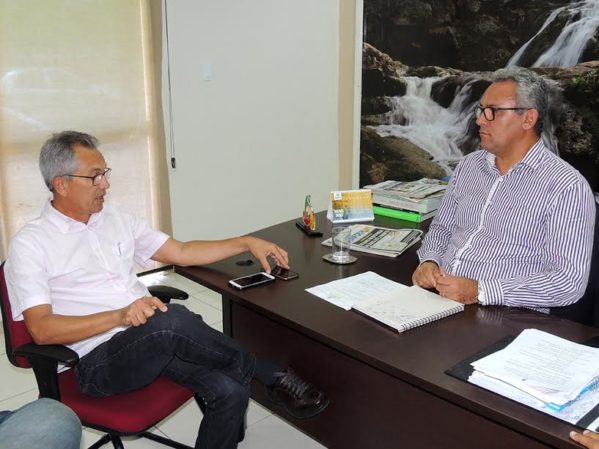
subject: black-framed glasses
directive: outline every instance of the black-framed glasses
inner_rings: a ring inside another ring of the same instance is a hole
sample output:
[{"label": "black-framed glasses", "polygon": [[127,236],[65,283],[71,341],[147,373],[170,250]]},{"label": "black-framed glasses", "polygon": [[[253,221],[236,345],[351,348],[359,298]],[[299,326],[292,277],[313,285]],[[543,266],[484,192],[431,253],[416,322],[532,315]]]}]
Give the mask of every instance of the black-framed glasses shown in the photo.
[{"label": "black-framed glasses", "polygon": [[474,110],[475,115],[477,119],[482,115],[484,115],[485,119],[489,121],[494,121],[495,117],[497,111],[521,111],[530,109],[531,108],[517,107],[497,107],[485,106],[487,107],[476,106]]},{"label": "black-framed glasses", "polygon": [[94,176],[87,176],[70,174],[64,175],[63,176],[82,178],[90,179],[92,182],[92,186],[96,186],[100,184],[104,179],[109,179],[111,174],[111,168],[106,168],[104,172],[96,175]]}]

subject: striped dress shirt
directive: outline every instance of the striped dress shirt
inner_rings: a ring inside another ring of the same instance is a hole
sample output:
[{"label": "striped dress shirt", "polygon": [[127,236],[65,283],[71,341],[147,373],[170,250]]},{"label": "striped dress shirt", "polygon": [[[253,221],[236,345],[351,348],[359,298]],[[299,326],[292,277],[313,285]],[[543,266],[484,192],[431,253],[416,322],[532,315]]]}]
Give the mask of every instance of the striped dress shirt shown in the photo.
[{"label": "striped dress shirt", "polygon": [[467,155],[456,168],[438,212],[418,253],[421,262],[432,260],[452,275],[478,280],[479,302],[483,305],[499,305],[525,307],[548,313],[550,307],[564,306],[576,302],[584,293],[588,280],[594,228],[595,200],[589,185],[579,172],[547,149],[540,139],[517,164],[502,176],[496,167],[494,154],[481,150]]}]

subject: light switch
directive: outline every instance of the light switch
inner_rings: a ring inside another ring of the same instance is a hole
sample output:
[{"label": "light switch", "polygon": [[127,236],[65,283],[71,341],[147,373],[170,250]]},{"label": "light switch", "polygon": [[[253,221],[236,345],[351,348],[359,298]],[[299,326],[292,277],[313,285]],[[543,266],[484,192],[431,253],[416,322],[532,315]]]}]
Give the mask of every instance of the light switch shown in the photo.
[{"label": "light switch", "polygon": [[205,81],[211,81],[212,79],[212,67],[210,63],[205,63],[201,65],[202,73],[202,80]]}]

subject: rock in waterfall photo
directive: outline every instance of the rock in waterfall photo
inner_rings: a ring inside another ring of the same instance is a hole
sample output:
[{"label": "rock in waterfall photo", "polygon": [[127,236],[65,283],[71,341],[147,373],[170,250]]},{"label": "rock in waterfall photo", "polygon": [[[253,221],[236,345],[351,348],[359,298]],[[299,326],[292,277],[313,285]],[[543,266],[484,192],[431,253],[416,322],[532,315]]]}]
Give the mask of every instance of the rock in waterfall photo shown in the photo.
[{"label": "rock in waterfall photo", "polygon": [[362,86],[360,164],[360,185],[369,185],[391,179],[405,181],[449,176],[462,157],[480,147],[473,111],[490,81],[491,72],[499,68],[517,65],[530,68],[551,80],[549,115],[542,137],[548,146],[583,174],[595,192],[599,191],[599,0],[539,0],[447,0],[443,1],[397,0],[364,0],[364,25],[362,59]]}]

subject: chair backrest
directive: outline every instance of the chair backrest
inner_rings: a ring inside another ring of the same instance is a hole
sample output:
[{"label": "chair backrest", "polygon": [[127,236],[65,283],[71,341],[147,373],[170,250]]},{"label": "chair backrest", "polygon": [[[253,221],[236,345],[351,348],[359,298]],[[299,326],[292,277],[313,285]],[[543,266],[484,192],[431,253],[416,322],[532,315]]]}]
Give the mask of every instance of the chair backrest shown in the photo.
[{"label": "chair backrest", "polygon": [[569,306],[552,308],[551,313],[557,316],[575,321],[592,326],[599,327],[599,207],[596,211],[594,236],[589,279],[586,290],[582,298],[575,303]]},{"label": "chair backrest", "polygon": [[17,357],[13,354],[15,349],[25,344],[33,342],[33,340],[27,329],[24,321],[15,321],[12,316],[12,313],[4,271],[4,262],[0,266],[0,308],[2,315],[2,319],[5,339],[6,351],[7,356],[12,364],[18,367],[28,368],[30,365],[24,357]]}]

